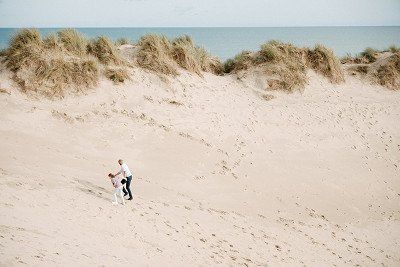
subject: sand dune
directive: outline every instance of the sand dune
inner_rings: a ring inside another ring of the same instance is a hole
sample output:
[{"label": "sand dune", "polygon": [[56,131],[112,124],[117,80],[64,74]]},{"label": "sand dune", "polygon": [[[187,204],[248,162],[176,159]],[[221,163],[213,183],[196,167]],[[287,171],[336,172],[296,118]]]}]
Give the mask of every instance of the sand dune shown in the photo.
[{"label": "sand dune", "polygon": [[[250,74],[239,78],[235,75],[220,76],[204,73],[202,77],[184,72],[175,78],[161,78],[141,69],[130,69],[131,80],[117,86],[103,79],[97,89],[76,97],[71,95],[59,100],[49,100],[25,95],[15,88],[7,71],[1,71],[0,156],[0,265],[175,265],[253,265],[324,266],[329,265],[396,266],[400,265],[400,123],[400,94],[371,84],[352,76],[346,76],[346,83],[334,85],[312,71],[308,71],[309,83],[303,91],[290,94],[274,91],[266,92],[262,81]],[[111,201],[112,187],[105,175],[118,169],[117,158],[123,158],[134,172],[133,186],[134,200],[125,206],[112,206]]]}]

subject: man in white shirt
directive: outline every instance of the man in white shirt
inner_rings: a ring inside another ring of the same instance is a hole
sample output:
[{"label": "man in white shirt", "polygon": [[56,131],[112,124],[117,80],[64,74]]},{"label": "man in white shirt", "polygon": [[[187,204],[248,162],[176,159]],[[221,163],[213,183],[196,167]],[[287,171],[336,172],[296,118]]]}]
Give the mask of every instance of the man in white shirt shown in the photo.
[{"label": "man in white shirt", "polygon": [[128,200],[132,200],[133,199],[132,194],[130,189],[130,185],[132,178],[132,174],[129,169],[126,163],[124,163],[122,159],[119,159],[118,162],[121,167],[120,171],[114,175],[116,176],[120,174],[123,174],[123,178],[124,176],[126,179],[125,187],[123,188],[124,196],[128,195],[129,193],[129,197]]}]

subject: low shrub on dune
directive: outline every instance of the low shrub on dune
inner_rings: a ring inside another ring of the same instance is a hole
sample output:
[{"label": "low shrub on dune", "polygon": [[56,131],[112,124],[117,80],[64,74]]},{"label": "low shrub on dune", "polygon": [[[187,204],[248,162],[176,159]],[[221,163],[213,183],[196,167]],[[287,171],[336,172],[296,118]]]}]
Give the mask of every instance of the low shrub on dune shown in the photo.
[{"label": "low shrub on dune", "polygon": [[88,53],[96,57],[102,64],[107,65],[120,65],[124,63],[123,59],[122,58],[116,48],[113,42],[111,42],[108,38],[104,36],[100,36],[90,41],[87,47],[87,49]]}]

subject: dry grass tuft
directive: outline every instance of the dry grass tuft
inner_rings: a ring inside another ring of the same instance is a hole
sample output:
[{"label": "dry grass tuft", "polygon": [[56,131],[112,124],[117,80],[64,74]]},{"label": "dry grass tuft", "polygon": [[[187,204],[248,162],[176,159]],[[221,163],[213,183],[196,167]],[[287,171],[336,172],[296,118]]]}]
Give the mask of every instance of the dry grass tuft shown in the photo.
[{"label": "dry grass tuft", "polygon": [[138,43],[137,62],[140,67],[159,73],[169,75],[177,75],[177,64],[171,57],[173,49],[172,45],[168,39],[165,36],[161,35],[148,34],[140,38]]},{"label": "dry grass tuft", "polygon": [[116,84],[124,83],[126,79],[127,80],[131,78],[130,77],[126,69],[122,68],[107,68],[105,71],[105,76]]},{"label": "dry grass tuft", "polygon": [[[74,29],[63,29],[57,33],[59,41],[63,46],[66,50],[76,55],[81,56],[86,55],[87,51],[88,41],[86,37],[85,37]],[[54,40],[54,37],[50,38]]]},{"label": "dry grass tuft", "polygon": [[6,64],[9,69],[13,71],[17,71],[23,66],[29,66],[33,62],[40,57],[40,55],[43,51],[43,41],[41,37],[39,32],[35,29],[22,29],[11,38],[9,47],[5,53],[6,59]]},{"label": "dry grass tuft", "polygon": [[224,71],[224,67],[220,60],[216,57],[211,56],[203,47],[198,47],[197,45],[196,50],[196,54],[202,71],[207,72],[213,73],[217,75],[221,75]]},{"label": "dry grass tuft", "polygon": [[55,33],[51,33],[43,39],[43,43],[45,48],[51,50],[61,50],[62,48],[59,42],[59,40],[56,34]]},{"label": "dry grass tuft", "polygon": [[396,52],[388,58],[387,58],[385,62],[378,67],[372,74],[376,80],[379,84],[393,90],[400,90],[400,52]]},{"label": "dry grass tuft", "polygon": [[246,70],[250,67],[253,66],[253,57],[252,52],[248,51],[243,51],[238,54],[232,59],[228,59],[224,64],[224,72],[228,73],[233,72],[237,72],[241,70]]},{"label": "dry grass tuft", "polygon": [[121,65],[125,63],[116,48],[113,42],[111,42],[108,38],[104,36],[100,36],[89,42],[88,47],[88,53],[96,57],[102,64],[107,65]]},{"label": "dry grass tuft", "polygon": [[195,45],[190,37],[186,35],[173,39],[171,43],[164,35],[155,35],[152,34],[143,36],[138,42],[137,62],[139,66],[161,74],[170,75],[178,75],[178,66],[190,72],[200,75],[202,71],[217,74],[222,74],[223,70],[223,67],[221,63],[217,58],[213,57],[203,48]]},{"label": "dry grass tuft", "polygon": [[115,41],[115,45],[118,46],[129,44],[132,42],[128,39],[126,38],[120,38]]},{"label": "dry grass tuft", "polygon": [[306,71],[308,67],[329,78],[331,82],[337,83],[345,81],[339,60],[334,55],[332,51],[320,45],[316,46],[314,49],[300,48],[288,43],[272,40],[262,45],[260,51],[253,53],[246,51],[241,52],[232,59],[226,61],[224,65],[224,69],[227,73],[245,70],[254,67],[259,68],[264,71],[270,89],[277,89],[291,92],[294,90],[303,88],[308,82]]},{"label": "dry grass tuft", "polygon": [[192,39],[187,35],[186,35],[176,38],[172,42],[172,49],[171,53],[172,55],[172,59],[181,67],[189,71],[194,73],[201,74],[201,66],[199,58],[198,59],[197,49],[193,43]]},{"label": "dry grass tuft", "polygon": [[307,65],[311,68],[329,79],[331,83],[339,83],[344,82],[344,76],[340,61],[334,54],[333,51],[321,45],[316,45],[313,50],[307,48]]},{"label": "dry grass tuft", "polygon": [[14,72],[14,79],[25,92],[37,92],[49,97],[62,97],[67,89],[71,91],[80,91],[84,88],[94,86],[98,81],[98,67],[96,61],[90,57],[86,56],[79,57],[75,54],[67,50],[55,35],[50,35],[43,40],[37,30],[29,29],[23,29],[14,35],[6,52],[5,58],[7,67]]},{"label": "dry grass tuft", "polygon": [[261,65],[268,77],[267,82],[270,89],[277,90],[275,89],[291,92],[297,89],[301,89],[307,84],[306,67],[303,58],[303,49],[294,46],[290,44],[277,41],[271,41],[262,45],[260,51],[255,56],[255,63]]},{"label": "dry grass tuft", "polygon": [[395,53],[400,52],[400,47],[394,46],[396,45],[391,45],[388,49],[390,52]]},{"label": "dry grass tuft", "polygon": [[[367,61],[364,63],[372,63],[376,61],[377,59],[377,57],[378,51],[372,48],[368,47],[362,52],[361,51],[359,58],[360,56],[361,60],[363,59]],[[362,63],[364,62],[360,62],[358,63]]]}]

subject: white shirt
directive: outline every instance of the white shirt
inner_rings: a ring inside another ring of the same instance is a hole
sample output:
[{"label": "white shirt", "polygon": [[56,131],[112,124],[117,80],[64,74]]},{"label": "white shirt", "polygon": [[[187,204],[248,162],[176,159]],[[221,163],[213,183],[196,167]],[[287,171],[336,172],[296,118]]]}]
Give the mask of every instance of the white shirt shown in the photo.
[{"label": "white shirt", "polygon": [[124,173],[125,177],[133,176],[132,175],[132,174],[129,169],[127,165],[124,163],[121,165],[121,171],[120,169],[121,174]]}]

